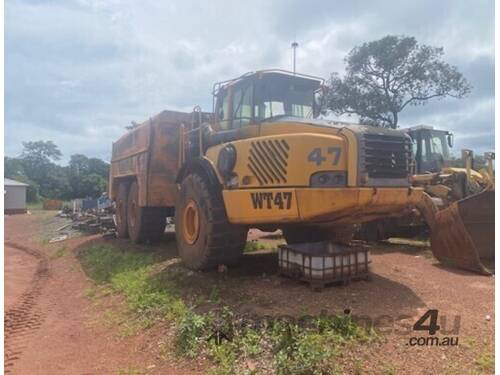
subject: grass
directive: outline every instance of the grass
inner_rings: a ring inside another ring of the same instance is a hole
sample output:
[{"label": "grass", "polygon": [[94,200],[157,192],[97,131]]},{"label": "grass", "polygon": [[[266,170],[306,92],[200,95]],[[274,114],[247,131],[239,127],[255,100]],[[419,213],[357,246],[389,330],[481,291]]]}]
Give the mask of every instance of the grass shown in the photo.
[{"label": "grass", "polygon": [[144,374],[144,371],[140,370],[138,367],[134,366],[129,366],[127,367],[118,369],[116,372],[117,375],[139,375]]},{"label": "grass", "polygon": [[266,245],[255,240],[250,240],[252,241],[247,241],[244,248],[244,253],[254,252],[260,250],[264,250],[272,247],[266,246]]},{"label": "grass", "polygon": [[38,210],[42,210],[43,208],[43,202],[41,201],[37,202],[30,202],[26,204],[27,209],[30,211]]},{"label": "grass", "polygon": [[[113,291],[124,295],[129,309],[138,317],[134,320],[127,317],[119,318],[121,327],[119,335],[126,338],[152,326],[155,321],[162,320],[171,323],[175,330],[174,348],[178,355],[190,358],[206,357],[215,365],[210,371],[216,375],[241,373],[250,374],[259,372],[259,366],[272,367],[277,374],[330,374],[338,371],[335,359],[345,345],[352,342],[365,342],[372,339],[372,334],[355,324],[350,315],[328,316],[320,316],[306,326],[300,326],[292,322],[277,320],[266,321],[256,326],[241,325],[241,321],[227,306],[221,309],[222,301],[218,290],[214,285],[209,297],[210,302],[217,302],[218,311],[210,311],[202,314],[195,311],[196,302],[190,307],[182,298],[179,285],[185,275],[182,270],[171,269],[167,272],[158,270],[151,254],[121,250],[108,244],[88,246],[80,252],[80,260],[85,271],[96,283],[99,288],[107,286]],[[90,289],[84,293],[90,298],[95,297],[95,290]],[[250,370],[247,366],[249,361],[257,363],[256,368]],[[110,320],[117,319],[111,311]]]},{"label": "grass", "polygon": [[383,367],[382,372],[383,375],[396,375],[397,373],[396,369],[394,365],[387,365]]},{"label": "grass", "polygon": [[68,251],[67,247],[64,245],[59,248],[58,248],[56,252],[50,256],[50,259],[53,260],[58,259],[66,255],[67,255]]},{"label": "grass", "polygon": [[483,353],[476,359],[475,364],[483,371],[488,371],[493,370],[495,366],[495,362],[494,355],[490,353]]}]

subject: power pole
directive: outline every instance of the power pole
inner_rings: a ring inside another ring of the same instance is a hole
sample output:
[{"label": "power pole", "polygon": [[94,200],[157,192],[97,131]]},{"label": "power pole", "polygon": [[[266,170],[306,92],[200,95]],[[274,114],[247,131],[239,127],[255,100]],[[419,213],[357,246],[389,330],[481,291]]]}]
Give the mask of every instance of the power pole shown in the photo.
[{"label": "power pole", "polygon": [[291,46],[293,50],[293,72],[295,75],[296,71],[296,50],[299,45],[295,40],[291,45]]}]

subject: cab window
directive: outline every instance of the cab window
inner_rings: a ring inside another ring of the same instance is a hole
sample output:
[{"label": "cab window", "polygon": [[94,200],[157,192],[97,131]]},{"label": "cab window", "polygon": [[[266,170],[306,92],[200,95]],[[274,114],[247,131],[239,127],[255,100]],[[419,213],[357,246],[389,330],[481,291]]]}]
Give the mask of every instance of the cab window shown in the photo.
[{"label": "cab window", "polygon": [[245,85],[245,86],[234,88],[233,105],[232,128],[235,129],[250,124],[252,120],[252,106],[253,92],[252,85]]},{"label": "cab window", "polygon": [[229,96],[226,91],[222,91],[219,95],[217,99],[218,103],[217,108],[217,113],[219,124],[221,130],[230,130],[231,118],[229,110]]}]

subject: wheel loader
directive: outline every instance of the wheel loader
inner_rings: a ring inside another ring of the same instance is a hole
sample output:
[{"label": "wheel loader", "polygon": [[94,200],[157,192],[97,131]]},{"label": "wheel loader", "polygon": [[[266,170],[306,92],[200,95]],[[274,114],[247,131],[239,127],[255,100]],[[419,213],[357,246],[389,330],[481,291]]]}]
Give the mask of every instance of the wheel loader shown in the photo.
[{"label": "wheel loader", "polygon": [[[419,207],[404,215],[389,219],[378,220],[363,224],[356,235],[356,239],[373,240],[383,240],[392,237],[413,237],[423,232],[430,227],[432,251],[438,260],[449,265],[485,274],[490,274],[494,258],[494,176],[493,167],[494,153],[488,152],[484,156],[488,166],[478,171],[473,169],[473,154],[471,150],[462,150],[462,158],[465,168],[451,167],[450,147],[453,147],[453,134],[449,131],[434,129],[432,126],[420,126],[404,129],[412,137],[414,154],[413,175],[411,179],[413,187],[422,187],[428,196],[423,199],[432,202],[420,203]],[[440,228],[432,230],[436,225]]]},{"label": "wheel loader", "polygon": [[113,144],[110,177],[110,195],[116,204],[117,236],[128,237],[135,242],[158,239],[165,230],[166,217],[174,217],[177,245],[183,264],[193,269],[207,269],[236,262],[241,256],[250,227],[269,231],[281,228],[288,243],[328,240],[347,243],[352,236],[354,225],[393,215],[416,206],[425,200],[423,188],[410,185],[412,150],[411,138],[402,131],[318,119],[323,79],[279,70],[266,70],[246,74],[237,78],[215,84],[213,90],[213,111],[204,113],[198,106],[190,113],[165,111],[134,127]]}]

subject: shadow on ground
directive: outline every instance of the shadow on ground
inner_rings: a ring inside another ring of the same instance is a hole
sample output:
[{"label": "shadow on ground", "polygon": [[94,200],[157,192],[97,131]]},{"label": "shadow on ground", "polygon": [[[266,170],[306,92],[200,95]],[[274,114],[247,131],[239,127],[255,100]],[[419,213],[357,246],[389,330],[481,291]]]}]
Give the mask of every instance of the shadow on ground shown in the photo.
[{"label": "shadow on ground", "polygon": [[[313,292],[308,285],[278,275],[278,254],[268,250],[244,254],[239,265],[229,267],[225,273],[191,271],[184,268],[179,261],[173,233],[166,233],[159,243],[152,245],[136,245],[125,239],[117,239],[111,240],[97,239],[81,245],[80,249],[97,244],[111,246],[120,252],[152,255],[157,269],[155,276],[173,283],[185,302],[201,313],[226,306],[239,313],[261,315],[285,315],[297,316],[305,314],[318,314],[322,311],[337,313],[349,309],[355,313],[373,316],[388,314],[392,316],[413,315],[416,309],[424,306],[422,300],[406,285],[373,272],[367,281],[355,281],[345,286],[328,286],[320,292]],[[376,252],[382,253],[377,245]]]}]

